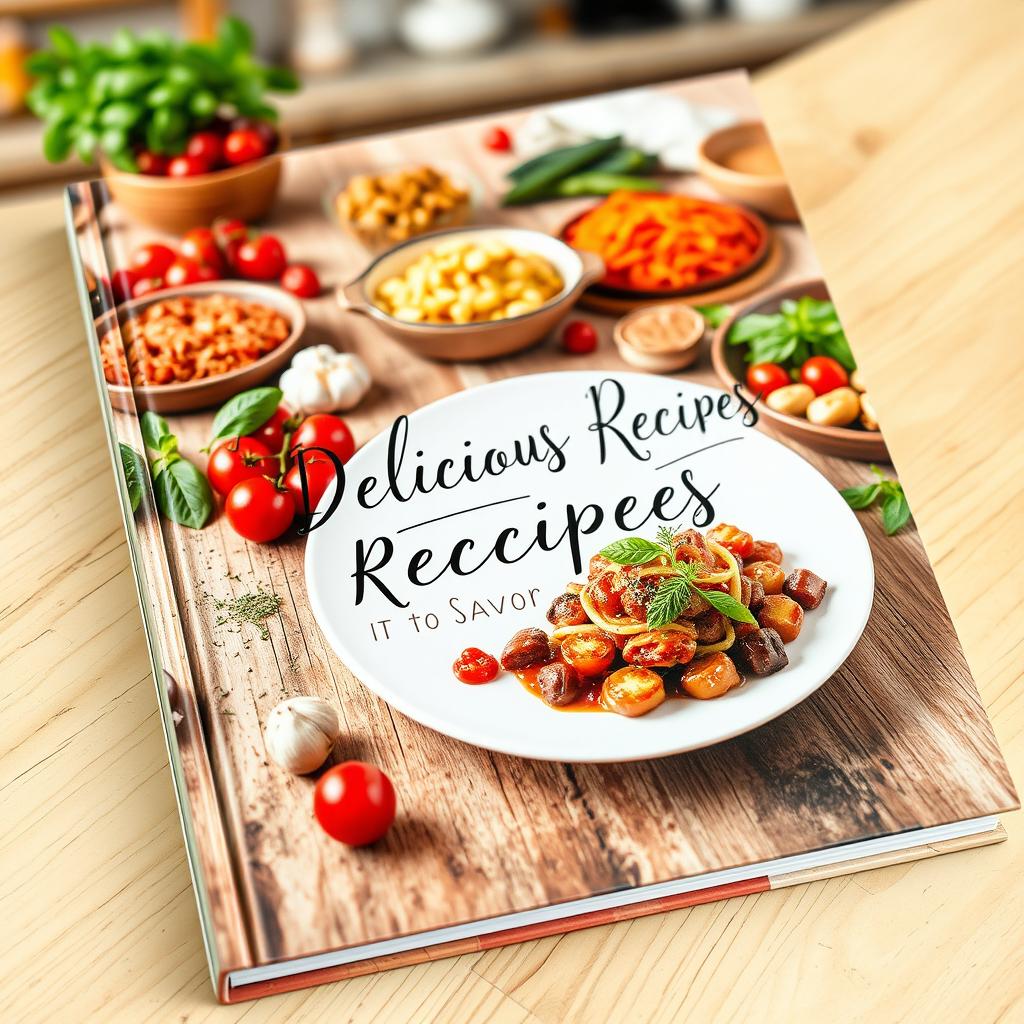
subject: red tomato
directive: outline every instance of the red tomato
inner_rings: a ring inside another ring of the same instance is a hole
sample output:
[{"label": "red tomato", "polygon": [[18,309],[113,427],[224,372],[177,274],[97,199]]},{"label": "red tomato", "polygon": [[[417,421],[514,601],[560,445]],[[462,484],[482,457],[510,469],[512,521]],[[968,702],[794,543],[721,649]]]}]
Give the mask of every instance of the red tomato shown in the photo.
[{"label": "red tomato", "polygon": [[280,284],[284,289],[301,298],[314,298],[320,294],[321,287],[317,274],[306,264],[292,264],[285,269],[280,279]]},{"label": "red tomato", "polygon": [[202,280],[199,264],[192,260],[178,257],[169,266],[164,277],[165,282],[168,287],[177,287],[197,283]]},{"label": "red tomato", "polygon": [[286,266],[286,257],[284,247],[275,236],[267,234],[244,242],[239,246],[234,256],[237,267],[242,276],[255,280],[275,280],[280,277]]},{"label": "red tomato", "polygon": [[825,356],[815,356],[808,359],[801,368],[800,378],[803,383],[811,387],[817,396],[822,395],[848,384],[848,374],[842,365],[835,359]]},{"label": "red tomato", "polygon": [[496,152],[509,152],[512,148],[512,139],[508,131],[498,126],[494,126],[485,133],[483,140],[485,147]]},{"label": "red tomato", "polygon": [[216,241],[222,246],[226,246],[231,241],[245,241],[248,237],[248,229],[244,222],[238,219],[218,218],[213,221],[212,232]]},{"label": "red tomato", "polygon": [[351,846],[361,846],[377,841],[387,832],[395,817],[396,801],[394,789],[388,777],[375,766],[360,761],[348,761],[330,768],[319,778],[314,793],[314,813],[322,829],[333,838]]},{"label": "red tomato", "polygon": [[784,367],[775,363],[760,363],[750,366],[747,371],[746,382],[748,390],[753,394],[765,397],[777,389],[793,383],[792,379]]},{"label": "red tomato", "polygon": [[135,250],[132,256],[132,268],[138,278],[152,278],[163,277],[177,257],[175,250],[166,245],[159,243],[148,243]]},{"label": "red tomato", "polygon": [[294,517],[294,505],[289,492],[278,489],[274,482],[263,475],[239,481],[230,491],[225,502],[225,513],[234,530],[242,537],[258,543],[270,542],[281,536],[290,526]]},{"label": "red tomato", "polygon": [[470,647],[465,649],[453,664],[453,672],[460,681],[472,685],[476,685],[492,681],[498,675],[499,663],[493,656],[476,647]]},{"label": "red tomato", "polygon": [[121,269],[114,272],[108,285],[116,305],[126,301],[133,296],[133,287],[139,279],[138,273],[131,269]]},{"label": "red tomato", "polygon": [[173,177],[189,177],[208,173],[211,169],[204,159],[184,154],[172,158],[168,166],[167,175]]},{"label": "red tomato", "polygon": [[[305,469],[310,513],[315,511],[321,499],[336,475],[334,464],[327,457],[320,453],[306,453],[303,460]],[[297,462],[288,471],[284,478],[284,485],[292,495],[296,515],[306,515],[307,511],[303,496],[299,466]]]},{"label": "red tomato", "polygon": [[252,130],[256,132],[263,140],[268,152],[274,151],[278,147],[279,137],[277,129],[271,122],[247,117],[237,117],[230,123],[229,130],[234,131]]},{"label": "red tomato", "polygon": [[200,131],[191,136],[186,145],[185,154],[190,157],[197,158],[203,161],[208,169],[216,168],[223,162],[224,152],[224,144],[222,138],[214,131]]},{"label": "red tomato", "polygon": [[163,176],[167,174],[169,160],[167,156],[148,150],[142,150],[136,154],[136,162],[140,173],[155,176]]},{"label": "red tomato", "polygon": [[251,432],[248,436],[260,441],[274,454],[279,453],[283,446],[284,440],[285,426],[291,417],[291,413],[286,406],[280,404],[269,420],[256,430]]},{"label": "red tomato", "polygon": [[330,414],[315,414],[305,418],[291,439],[292,446],[323,448],[336,454],[343,464],[351,458],[355,451],[355,444],[353,436],[345,421],[338,417]]},{"label": "red tomato", "polygon": [[146,295],[166,287],[165,283],[163,278],[140,278],[134,281],[131,294],[133,298],[140,298]]},{"label": "red tomato", "polygon": [[267,144],[259,132],[253,129],[240,129],[231,131],[224,140],[223,147],[224,158],[230,165],[240,165],[260,158],[266,155],[268,151]]},{"label": "red tomato", "polygon": [[250,437],[234,437],[220,442],[211,452],[207,467],[207,476],[212,487],[223,496],[227,496],[236,484],[244,480],[264,476],[277,476],[279,462],[265,445]]},{"label": "red tomato", "polygon": [[196,274],[198,282],[208,282],[217,281],[221,279],[223,275],[220,270],[207,264],[199,264],[197,268]]},{"label": "red tomato", "polygon": [[571,321],[565,325],[562,335],[562,345],[565,351],[574,354],[586,354],[594,351],[598,344],[598,335],[592,325],[585,321]]},{"label": "red tomato", "polygon": [[189,229],[183,237],[180,244],[181,255],[196,262],[213,268],[222,274],[225,264],[224,257],[217,244],[213,231],[207,227]]}]

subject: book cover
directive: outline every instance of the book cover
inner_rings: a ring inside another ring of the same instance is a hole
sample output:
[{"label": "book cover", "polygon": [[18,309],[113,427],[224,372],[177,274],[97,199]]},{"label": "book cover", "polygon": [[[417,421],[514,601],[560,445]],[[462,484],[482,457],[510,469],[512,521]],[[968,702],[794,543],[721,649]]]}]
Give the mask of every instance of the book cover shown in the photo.
[{"label": "book cover", "polygon": [[[216,208],[188,234],[150,228],[114,180],[69,189],[69,229],[215,989],[226,1001],[812,878],[832,870],[826,851],[864,844],[860,867],[999,838],[994,823],[926,845],[897,837],[994,816],[1018,800],[887,454],[870,396],[765,137],[745,74],[731,73],[500,117],[512,138],[562,152],[562,171],[482,147],[488,117],[277,156],[277,200],[247,242]],[[360,846],[389,811],[373,775],[370,812],[339,808],[324,781],[353,761],[385,775],[395,795],[394,820],[381,838]],[[299,298],[279,285],[273,241],[319,277],[319,295]],[[631,172],[592,170],[601,160],[626,160],[645,109],[656,159]],[[281,722],[280,704],[315,697],[328,717]],[[181,272],[153,265],[153,245],[169,247]],[[608,135],[586,141],[596,114]],[[778,875],[743,872],[768,863]]]}]

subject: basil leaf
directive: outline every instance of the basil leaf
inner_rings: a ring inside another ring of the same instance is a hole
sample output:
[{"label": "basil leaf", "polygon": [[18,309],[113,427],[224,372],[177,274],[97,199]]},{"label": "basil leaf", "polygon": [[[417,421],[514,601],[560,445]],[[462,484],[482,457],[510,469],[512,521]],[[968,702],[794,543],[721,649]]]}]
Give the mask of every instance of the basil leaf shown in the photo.
[{"label": "basil leaf", "polygon": [[856,370],[856,362],[844,333],[841,332],[825,335],[815,340],[814,344],[820,353],[831,357],[838,361],[848,371]]},{"label": "basil leaf", "polygon": [[63,26],[53,25],[48,30],[49,39],[54,52],[58,56],[72,61],[77,57],[79,50],[78,44],[71,32]]},{"label": "basil leaf", "polygon": [[213,421],[211,442],[221,438],[246,435],[266,423],[273,415],[282,399],[283,393],[278,387],[261,387],[242,392],[232,398],[219,409]]},{"label": "basil leaf", "polygon": [[614,542],[601,550],[600,554],[614,563],[622,565],[633,565],[645,563],[665,553],[664,549],[658,544],[639,537],[629,537]]},{"label": "basil leaf", "polygon": [[785,318],[779,314],[750,314],[737,321],[729,331],[728,340],[730,344],[740,344],[748,342],[759,335],[767,333],[786,329]]},{"label": "basil leaf", "polygon": [[217,38],[223,53],[230,58],[238,55],[251,53],[253,45],[252,33],[247,24],[238,17],[229,16],[222,20],[218,29]]},{"label": "basil leaf", "polygon": [[141,502],[146,471],[145,461],[139,453],[123,442],[119,442],[119,453],[129,499],[133,513],[136,512]]},{"label": "basil leaf", "polygon": [[785,331],[762,335],[751,340],[746,357],[747,361],[752,363],[773,362],[782,363],[792,357],[799,343],[799,337]]},{"label": "basil leaf", "polygon": [[56,163],[66,159],[70,152],[73,142],[72,136],[67,126],[61,122],[56,122],[48,126],[43,135],[43,152],[46,160],[52,163]]},{"label": "basil leaf", "polygon": [[750,624],[757,625],[757,621],[747,607],[730,595],[717,590],[702,590],[698,588],[698,592],[715,610],[733,620]]},{"label": "basil leaf", "polygon": [[191,528],[200,529],[205,525],[213,511],[214,503],[212,492],[206,477],[191,463],[179,458],[169,464],[157,474],[153,482],[154,491],[158,507],[165,517],[172,521]]},{"label": "basil leaf", "polygon": [[898,494],[892,494],[884,500],[882,511],[883,526],[887,535],[893,535],[906,524],[910,517],[910,510],[908,502],[902,492]]},{"label": "basil leaf", "polygon": [[647,611],[647,621],[650,628],[658,628],[674,621],[681,613],[688,603],[691,589],[689,581],[682,575],[667,577],[658,587]]},{"label": "basil leaf", "polygon": [[157,451],[161,451],[164,438],[172,436],[168,423],[164,418],[151,411],[145,411],[142,416],[140,422],[142,435],[147,448]]},{"label": "basil leaf", "polygon": [[881,489],[879,484],[868,484],[868,485],[849,487],[843,489],[839,492],[851,509],[863,509],[869,507],[877,498]]}]

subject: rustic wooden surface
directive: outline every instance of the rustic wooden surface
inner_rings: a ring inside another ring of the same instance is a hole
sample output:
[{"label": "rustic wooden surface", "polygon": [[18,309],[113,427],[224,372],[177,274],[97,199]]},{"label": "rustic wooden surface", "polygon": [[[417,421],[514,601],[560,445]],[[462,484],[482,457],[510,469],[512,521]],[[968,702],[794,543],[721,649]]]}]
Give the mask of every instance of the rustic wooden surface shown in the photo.
[{"label": "rustic wooden surface", "polygon": [[[393,1020],[600,1020],[616,1004],[633,1019],[785,1019],[825,1012],[840,1019],[1012,1019],[1022,1011],[1019,966],[1022,930],[1019,843],[843,879],[393,973],[235,1010],[213,1010],[163,754],[136,606],[85,362],[54,203],[8,214],[4,255],[8,401],[4,436],[27,438],[21,458],[3,471],[10,495],[4,529],[4,802],[15,824],[4,833],[7,978],[0,1008],[11,1019],[40,1020],[59,987],[67,1016],[156,1020],[240,1016]],[[1024,312],[1008,270],[1019,260],[1019,135],[1006,130],[1011,107],[1020,12],[996,2],[967,22],[949,2],[904,8],[764,79],[758,90],[874,392],[922,531],[1012,766],[1022,764],[1019,648],[1020,579],[1005,564],[1020,559],[1022,410],[1014,385],[1024,367],[1010,328]],[[992,565],[965,556],[964,540],[981,520],[993,547],[1009,554]],[[36,434],[24,428],[42,409],[58,409]]]}]

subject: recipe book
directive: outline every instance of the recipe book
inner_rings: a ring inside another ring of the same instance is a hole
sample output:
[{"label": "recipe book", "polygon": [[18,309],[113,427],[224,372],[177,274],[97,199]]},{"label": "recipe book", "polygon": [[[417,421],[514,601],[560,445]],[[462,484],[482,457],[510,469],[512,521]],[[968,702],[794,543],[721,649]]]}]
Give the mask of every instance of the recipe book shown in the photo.
[{"label": "recipe book", "polygon": [[[180,244],[119,208],[102,181],[71,186],[67,205],[70,240],[215,992],[225,1003],[999,841],[998,815],[1019,802],[888,457],[869,396],[802,226],[780,206],[759,212],[732,193],[730,174],[698,173],[705,137],[759,118],[745,74],[733,73],[284,154],[279,196],[259,232],[277,237],[291,260],[312,265],[324,287],[307,300],[233,276],[115,305],[110,283],[143,243]],[[345,216],[376,175],[427,166],[466,200],[461,223],[371,247]],[[644,187],[562,199],[550,184],[519,205],[500,204],[524,159],[595,137],[611,141],[598,159],[646,150]],[[223,480],[205,451],[234,432],[254,435],[283,458],[227,481],[226,498],[206,486]],[[754,137],[721,158],[727,173],[772,181],[771,155]],[[288,468],[289,435],[320,451],[299,455],[307,480],[280,492],[272,480]],[[282,701],[318,697],[314,719],[282,723]],[[346,805],[338,780],[367,780],[369,809]],[[480,140],[497,123],[512,136],[513,153],[492,153]],[[748,378],[752,360],[781,366]]]}]

